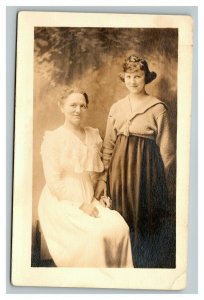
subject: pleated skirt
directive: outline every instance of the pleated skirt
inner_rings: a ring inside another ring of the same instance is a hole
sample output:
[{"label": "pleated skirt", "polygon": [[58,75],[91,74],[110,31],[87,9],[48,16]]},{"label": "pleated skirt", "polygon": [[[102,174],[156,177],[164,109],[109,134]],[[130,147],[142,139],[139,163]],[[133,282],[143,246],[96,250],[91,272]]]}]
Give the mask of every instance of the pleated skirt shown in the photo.
[{"label": "pleated skirt", "polygon": [[175,226],[171,211],[171,206],[169,202],[163,162],[160,153],[159,148],[154,140],[133,135],[125,136],[120,134],[117,139],[115,147],[109,167],[107,184],[108,190],[108,194],[112,200],[112,208],[120,213],[126,221],[129,226],[130,230],[134,266],[141,268],[175,268]]}]

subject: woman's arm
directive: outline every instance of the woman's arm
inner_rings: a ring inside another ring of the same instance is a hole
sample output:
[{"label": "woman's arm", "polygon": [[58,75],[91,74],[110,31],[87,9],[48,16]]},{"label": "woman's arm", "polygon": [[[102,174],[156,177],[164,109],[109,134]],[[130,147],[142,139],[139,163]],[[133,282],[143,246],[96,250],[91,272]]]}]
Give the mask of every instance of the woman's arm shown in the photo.
[{"label": "woman's arm", "polygon": [[105,182],[106,181],[107,173],[112,155],[115,145],[117,137],[117,131],[115,127],[114,128],[115,123],[114,112],[114,106],[112,106],[112,108],[110,110],[107,121],[105,137],[104,139],[103,146],[102,155],[104,167],[104,174],[103,178]]},{"label": "woman's arm", "polygon": [[57,141],[52,135],[52,133],[49,133],[45,135],[44,140],[41,146],[41,153],[43,165],[43,167],[46,183],[49,189],[54,196],[59,200],[67,200],[69,194],[67,186],[64,183],[62,176],[62,171],[60,167],[59,160],[59,147],[60,141]]},{"label": "woman's arm", "polygon": [[161,154],[165,169],[166,176],[168,176],[169,170],[175,158],[174,147],[173,148],[172,138],[170,132],[169,120],[168,116],[167,111],[165,108],[161,114],[157,117],[157,126],[158,130],[156,139],[156,143],[157,143],[160,149],[160,154]]},{"label": "woman's arm", "polygon": [[114,110],[114,106],[112,106],[109,113],[107,121],[105,137],[104,139],[102,152],[102,156],[104,167],[104,171],[100,174],[97,177],[97,182],[95,190],[95,195],[96,199],[98,199],[102,196],[106,196],[106,189],[107,173],[112,155],[117,137],[117,132],[115,128],[114,129],[115,120],[113,114]]}]

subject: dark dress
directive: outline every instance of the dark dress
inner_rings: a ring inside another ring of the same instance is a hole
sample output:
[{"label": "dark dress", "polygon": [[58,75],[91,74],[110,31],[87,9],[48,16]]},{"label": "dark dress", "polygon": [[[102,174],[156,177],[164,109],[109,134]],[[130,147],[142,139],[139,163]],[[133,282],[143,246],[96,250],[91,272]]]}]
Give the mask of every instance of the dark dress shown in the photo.
[{"label": "dark dress", "polygon": [[131,238],[134,266],[140,268],[175,268],[175,246],[172,214],[169,202],[163,162],[161,157],[159,148],[154,140],[134,135],[127,136],[120,134],[117,138],[114,150],[112,155],[108,172],[107,182],[108,194],[112,200],[112,208],[118,211],[124,218],[129,225]]},{"label": "dark dress", "polygon": [[[175,156],[175,152],[172,141],[166,103],[150,95],[146,96],[142,101],[138,102],[136,107],[132,110],[129,94],[126,97],[114,103],[111,108],[108,117],[105,136],[103,144],[103,160],[105,171],[101,178],[103,180],[107,180],[107,191],[109,196],[112,200],[112,207],[122,215],[128,224],[130,229],[134,266],[141,268],[175,268],[175,242],[176,238],[175,229],[175,217],[174,210],[175,197],[171,197],[175,190],[175,184],[169,190],[169,171],[174,164]],[[170,197],[168,196],[166,175],[168,178],[168,188]],[[173,173],[175,176],[175,168]]]}]

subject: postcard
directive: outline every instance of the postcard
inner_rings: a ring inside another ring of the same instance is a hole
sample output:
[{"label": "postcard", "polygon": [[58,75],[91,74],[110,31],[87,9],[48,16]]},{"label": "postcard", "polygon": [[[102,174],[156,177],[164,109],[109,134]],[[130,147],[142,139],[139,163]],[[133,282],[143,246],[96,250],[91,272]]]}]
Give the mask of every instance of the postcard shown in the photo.
[{"label": "postcard", "polygon": [[189,188],[192,69],[193,21],[191,16],[96,13],[40,12],[21,11],[18,15],[15,114],[12,255],[11,283],[17,286],[71,287],[170,290],[180,290],[186,288],[188,244],[188,210]]}]

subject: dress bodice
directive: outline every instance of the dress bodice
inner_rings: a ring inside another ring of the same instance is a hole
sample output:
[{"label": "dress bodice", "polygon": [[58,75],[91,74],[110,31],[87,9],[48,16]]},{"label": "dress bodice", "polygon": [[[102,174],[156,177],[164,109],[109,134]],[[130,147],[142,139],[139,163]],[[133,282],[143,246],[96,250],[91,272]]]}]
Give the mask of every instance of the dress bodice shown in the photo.
[{"label": "dress bodice", "polygon": [[53,156],[53,160],[55,160],[55,165],[58,165],[58,167],[62,173],[61,176],[67,172],[72,171],[76,173],[89,172],[103,172],[103,164],[101,160],[101,154],[102,140],[97,129],[90,127],[85,127],[85,134],[86,138],[84,143],[70,130],[66,129],[63,125],[57,129],[53,131],[46,131],[44,136],[44,140],[42,144],[41,151],[42,154],[45,153],[45,159],[49,154]]}]

